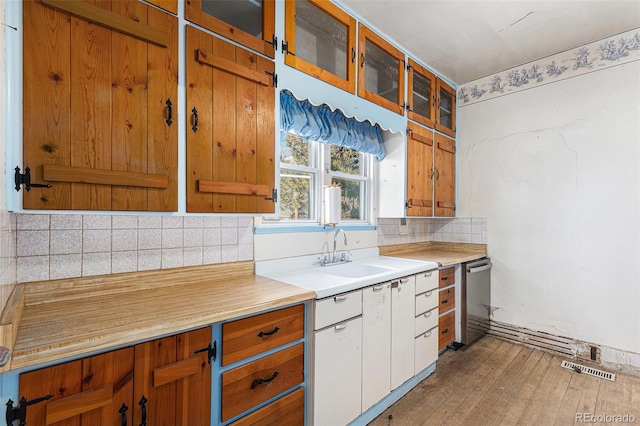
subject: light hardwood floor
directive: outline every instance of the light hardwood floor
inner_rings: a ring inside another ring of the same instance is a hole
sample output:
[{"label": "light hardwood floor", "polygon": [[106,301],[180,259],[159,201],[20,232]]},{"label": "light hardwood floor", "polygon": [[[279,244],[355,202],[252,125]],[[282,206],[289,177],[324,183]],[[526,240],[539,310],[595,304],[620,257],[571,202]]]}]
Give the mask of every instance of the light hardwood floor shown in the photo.
[{"label": "light hardwood floor", "polygon": [[[620,424],[624,418],[605,417],[599,418],[595,416],[634,416],[636,424],[640,424],[640,377],[617,373],[615,382],[610,381],[560,367],[562,360],[577,361],[487,336],[465,349],[455,352],[449,349],[440,355],[435,372],[374,420],[370,426],[405,425],[534,425],[607,424]],[[578,361],[582,365],[589,365]]]}]

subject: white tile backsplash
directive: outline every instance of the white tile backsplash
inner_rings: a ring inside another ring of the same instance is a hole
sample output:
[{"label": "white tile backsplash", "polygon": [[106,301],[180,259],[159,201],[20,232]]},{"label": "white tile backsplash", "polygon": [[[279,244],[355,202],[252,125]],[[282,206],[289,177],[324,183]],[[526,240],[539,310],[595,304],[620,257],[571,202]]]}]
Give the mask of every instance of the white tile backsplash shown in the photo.
[{"label": "white tile backsplash", "polygon": [[7,271],[3,276],[3,281],[26,282],[158,269],[249,260],[253,260],[253,218],[248,216],[198,216],[118,215],[36,214],[27,213],[11,215],[7,213],[1,218],[13,218],[13,232],[0,227],[0,243],[11,247],[13,253],[12,262],[1,257],[0,267]]},{"label": "white tile backsplash", "polygon": [[486,218],[474,217],[476,218],[415,218],[407,219],[407,225],[409,229],[409,235],[400,235],[399,230],[400,218],[378,218],[378,245],[380,246],[413,243],[416,242],[446,242],[467,243],[486,244],[486,233],[487,223]]}]

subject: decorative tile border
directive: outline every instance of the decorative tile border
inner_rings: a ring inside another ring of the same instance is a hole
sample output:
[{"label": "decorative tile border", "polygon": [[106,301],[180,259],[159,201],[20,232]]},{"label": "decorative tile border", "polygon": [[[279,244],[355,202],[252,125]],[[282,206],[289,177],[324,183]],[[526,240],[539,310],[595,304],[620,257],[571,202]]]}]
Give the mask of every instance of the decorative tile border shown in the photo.
[{"label": "decorative tile border", "polygon": [[636,29],[557,54],[461,85],[458,90],[458,106],[462,107],[486,100],[587,73],[597,71],[621,64],[640,60],[640,31]]}]

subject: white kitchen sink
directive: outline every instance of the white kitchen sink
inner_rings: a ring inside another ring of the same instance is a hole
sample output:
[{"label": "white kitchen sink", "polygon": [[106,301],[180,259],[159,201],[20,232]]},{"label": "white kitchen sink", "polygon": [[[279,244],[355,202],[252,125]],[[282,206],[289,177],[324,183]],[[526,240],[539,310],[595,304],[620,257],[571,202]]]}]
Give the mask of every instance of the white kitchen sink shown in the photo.
[{"label": "white kitchen sink", "polygon": [[338,265],[332,265],[326,266],[324,272],[330,275],[333,275],[350,278],[361,278],[389,272],[393,270],[392,268],[383,267],[364,263],[355,263],[351,262]]}]

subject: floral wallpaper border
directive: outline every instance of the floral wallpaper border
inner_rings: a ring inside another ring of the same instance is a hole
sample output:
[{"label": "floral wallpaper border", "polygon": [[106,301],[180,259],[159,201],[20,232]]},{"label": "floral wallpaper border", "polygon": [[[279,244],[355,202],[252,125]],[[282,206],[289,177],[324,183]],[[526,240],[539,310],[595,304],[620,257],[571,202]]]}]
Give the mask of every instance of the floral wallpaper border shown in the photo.
[{"label": "floral wallpaper border", "polygon": [[458,106],[461,107],[526,89],[618,65],[634,61],[640,60],[640,32],[637,28],[630,31],[557,54],[486,77],[458,86]]}]

